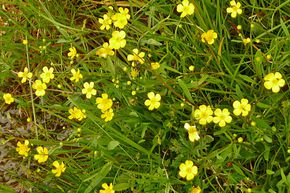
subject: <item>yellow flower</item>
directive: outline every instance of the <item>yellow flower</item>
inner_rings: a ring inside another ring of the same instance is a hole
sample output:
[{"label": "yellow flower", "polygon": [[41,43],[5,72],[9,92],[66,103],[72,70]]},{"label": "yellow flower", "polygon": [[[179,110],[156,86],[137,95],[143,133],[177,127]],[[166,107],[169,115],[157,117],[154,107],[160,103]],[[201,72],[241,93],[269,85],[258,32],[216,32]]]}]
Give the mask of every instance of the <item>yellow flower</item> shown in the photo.
[{"label": "yellow flower", "polygon": [[83,75],[81,74],[79,69],[77,69],[77,72],[75,69],[71,69],[72,77],[69,79],[72,81],[79,82],[79,80],[83,78]]},{"label": "yellow flower", "polygon": [[158,109],[160,105],[161,96],[158,94],[155,95],[154,92],[149,92],[147,95],[149,99],[146,100],[144,104],[147,106],[148,106],[148,108],[149,110]]},{"label": "yellow flower", "polygon": [[189,140],[192,142],[197,141],[201,138],[200,137],[196,128],[196,126],[191,126],[190,124],[186,123],[185,122],[184,128],[189,131],[188,132]]},{"label": "yellow flower", "polygon": [[201,189],[198,185],[197,187],[192,187],[191,192],[189,193],[201,193]]},{"label": "yellow flower", "polygon": [[29,146],[29,141],[27,140],[25,140],[23,145],[22,143],[18,141],[17,144],[17,146],[16,151],[19,153],[17,154],[27,157],[28,155],[28,151],[29,153],[30,149],[28,146]]},{"label": "yellow flower", "polygon": [[73,58],[77,57],[77,51],[75,47],[70,47],[72,48],[69,48],[68,58],[69,56],[71,59],[75,59]]},{"label": "yellow flower", "polygon": [[124,48],[126,44],[126,40],[124,38],[126,37],[126,33],[123,31],[114,31],[112,34],[112,38],[109,39],[109,43],[111,48],[115,49]]},{"label": "yellow flower", "polygon": [[[127,59],[128,61],[134,61],[139,63],[142,64],[144,63],[144,59],[143,59],[145,55],[145,54],[144,52],[140,52],[140,54],[138,49],[133,49],[133,54],[129,54],[127,57]],[[133,62],[132,64],[133,68],[135,65],[134,65],[135,63]]]},{"label": "yellow flower", "polygon": [[232,18],[236,18],[237,16],[237,14],[242,14],[242,9],[240,9],[241,5],[240,1],[239,3],[238,1],[237,4],[235,0],[234,0],[230,1],[230,3],[231,7],[228,7],[226,11],[228,12],[226,13],[230,13]]},{"label": "yellow flower", "polygon": [[52,173],[54,173],[56,177],[59,177],[66,169],[65,165],[62,161],[60,165],[58,161],[54,161],[53,164],[53,165],[55,168],[56,169],[52,169]]},{"label": "yellow flower", "polygon": [[130,74],[133,79],[134,79],[139,75],[139,71],[138,70],[133,68],[133,70],[132,68]]},{"label": "yellow flower", "polygon": [[29,71],[27,67],[25,67],[23,72],[19,72],[18,75],[19,78],[22,78],[21,83],[24,83],[28,80],[26,79],[31,79],[33,74],[30,72]]},{"label": "yellow flower", "polygon": [[130,19],[129,11],[126,7],[124,10],[121,6],[118,10],[119,10],[119,13],[117,13],[112,16],[112,20],[114,21],[114,26],[119,28],[122,29],[123,29],[126,24],[127,26],[128,21],[126,20]]},{"label": "yellow flower", "polygon": [[101,56],[99,57],[107,58],[108,54],[109,56],[113,56],[114,54],[114,52],[107,42],[106,42],[102,45],[104,46],[96,51],[96,55]]},{"label": "yellow flower", "polygon": [[40,74],[40,78],[42,78],[42,81],[45,83],[49,83],[51,79],[55,78],[54,77],[54,76],[53,72],[55,70],[51,67],[49,70],[48,67],[44,66],[46,67],[43,67],[43,72],[44,73]]},{"label": "yellow flower", "polygon": [[94,87],[94,82],[89,82],[91,83],[85,82],[83,86],[84,86],[84,89],[82,89],[82,94],[86,94],[86,98],[90,99],[92,95],[96,95],[96,90],[92,87]]},{"label": "yellow flower", "polygon": [[280,87],[281,88],[285,85],[285,81],[282,77],[282,75],[278,72],[274,72],[276,73],[270,73],[265,76],[264,79],[265,82],[264,83],[265,88],[269,90],[272,89],[272,92],[277,93],[280,91]]},{"label": "yellow flower", "polygon": [[156,69],[160,68],[160,64],[157,62],[152,62],[151,64],[151,68],[154,70],[158,70]]},{"label": "yellow flower", "polygon": [[201,36],[201,38],[202,42],[206,43],[205,42],[209,44],[213,44],[216,38],[217,38],[217,34],[218,33],[214,32],[214,30],[208,30],[208,31],[203,33]]},{"label": "yellow flower", "polygon": [[185,163],[181,163],[179,167],[180,171],[179,172],[179,176],[183,177],[181,178],[186,178],[187,181],[189,181],[193,179],[197,174],[198,173],[198,169],[197,166],[194,166],[192,161],[190,160],[186,160]]},{"label": "yellow flower", "polygon": [[10,104],[15,101],[15,100],[11,94],[10,93],[6,93],[3,95],[3,99],[4,99],[6,104]]},{"label": "yellow flower", "polygon": [[101,118],[105,120],[105,122],[111,121],[114,116],[113,109],[112,110],[111,108],[103,112],[102,110],[102,114],[103,113],[101,116]]},{"label": "yellow flower", "polygon": [[100,193],[115,193],[114,189],[113,191],[113,186],[111,182],[109,186],[105,183],[103,183],[102,186],[103,190],[100,190]]},{"label": "yellow flower", "polygon": [[109,30],[111,26],[110,26],[112,22],[111,18],[106,14],[105,15],[104,13],[103,18],[99,18],[99,20],[98,20],[100,24],[102,24],[100,28],[102,30],[107,29],[105,30]]},{"label": "yellow flower", "polygon": [[197,119],[201,125],[206,125],[206,124],[211,122],[213,119],[212,114],[213,116],[213,112],[210,106],[202,105],[200,105],[199,108],[194,111],[194,115],[195,119]]},{"label": "yellow flower", "polygon": [[103,92],[102,97],[98,97],[96,100],[97,108],[98,108],[103,112],[104,112],[112,107],[113,103],[112,99],[108,98],[108,94],[104,93]]},{"label": "yellow flower", "polygon": [[251,39],[249,38],[244,38],[243,41],[244,46],[245,45],[251,42]]},{"label": "yellow flower", "polygon": [[28,44],[28,40],[27,39],[23,39],[22,42],[22,44],[27,45]]},{"label": "yellow flower", "polygon": [[38,163],[44,163],[48,158],[48,149],[44,147],[44,148],[40,146],[36,148],[36,152],[37,150],[38,154],[34,155],[34,159],[38,161]]},{"label": "yellow flower", "polygon": [[213,122],[217,124],[218,123],[220,127],[223,127],[227,124],[225,123],[230,123],[232,120],[232,116],[231,118],[230,113],[227,108],[226,108],[222,110],[218,108],[218,110],[217,108],[214,112],[215,117],[213,118]]},{"label": "yellow flower", "polygon": [[33,83],[32,88],[36,90],[35,94],[37,95],[35,96],[44,96],[45,94],[45,90],[47,87],[45,83],[41,83],[43,82],[41,80],[37,80]]},{"label": "yellow flower", "polygon": [[80,121],[85,118],[86,118],[85,112],[84,108],[83,110],[79,109],[76,107],[69,109],[70,116],[67,118],[71,119],[75,119],[79,121]]},{"label": "yellow flower", "polygon": [[251,109],[251,105],[249,103],[248,105],[248,100],[243,98],[242,100],[241,98],[241,102],[239,101],[234,101],[233,105],[234,109],[233,113],[237,116],[239,116],[241,114],[243,116],[247,116]]},{"label": "yellow flower", "polygon": [[178,4],[177,7],[177,12],[181,12],[183,13],[179,16],[182,18],[188,15],[192,15],[194,13],[194,9],[195,9],[194,5],[187,0],[183,0],[182,3],[183,4]]}]

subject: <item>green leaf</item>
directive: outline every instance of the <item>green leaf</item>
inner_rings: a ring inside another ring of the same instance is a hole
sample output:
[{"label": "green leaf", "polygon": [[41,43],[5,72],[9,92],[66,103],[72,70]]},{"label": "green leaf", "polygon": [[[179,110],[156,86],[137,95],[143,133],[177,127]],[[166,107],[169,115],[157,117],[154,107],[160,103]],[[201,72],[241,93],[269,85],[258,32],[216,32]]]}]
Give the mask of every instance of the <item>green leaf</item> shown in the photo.
[{"label": "green leaf", "polygon": [[110,171],[112,166],[112,163],[110,162],[106,164],[105,164],[99,172],[95,173],[86,179],[82,181],[84,182],[92,180],[91,181],[91,182],[89,186],[88,186],[84,192],[85,193],[90,193],[106,176]]},{"label": "green leaf", "polygon": [[128,183],[121,183],[114,185],[114,190],[117,191],[122,191],[130,188],[130,184]]},{"label": "green leaf", "polygon": [[183,91],[183,92],[186,97],[190,102],[194,102],[190,92],[189,91],[187,85],[180,79],[179,78],[178,83],[179,85]]},{"label": "green leaf", "polygon": [[238,84],[236,84],[235,91],[236,89],[236,93],[238,97],[239,98],[241,98],[239,99],[243,98],[243,94]]},{"label": "green leaf", "polygon": [[271,170],[267,169],[266,172],[268,175],[273,175],[275,172]]},{"label": "green leaf", "polygon": [[250,83],[255,84],[255,81],[253,79],[246,75],[239,74],[239,77],[243,79],[245,81]]},{"label": "green leaf", "polygon": [[108,145],[108,150],[113,150],[114,149],[120,144],[119,141],[117,141],[113,140],[115,141],[110,141]]}]

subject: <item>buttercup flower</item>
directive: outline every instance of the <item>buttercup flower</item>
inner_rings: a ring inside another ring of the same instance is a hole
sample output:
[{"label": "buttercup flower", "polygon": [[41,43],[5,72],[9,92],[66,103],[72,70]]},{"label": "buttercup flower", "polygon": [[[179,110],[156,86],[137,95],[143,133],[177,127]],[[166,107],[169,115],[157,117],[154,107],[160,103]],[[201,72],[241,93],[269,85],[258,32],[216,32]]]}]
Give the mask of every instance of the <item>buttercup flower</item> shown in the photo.
[{"label": "buttercup flower", "polygon": [[36,148],[36,152],[37,150],[38,154],[34,155],[34,159],[38,161],[38,163],[44,163],[48,158],[48,150],[45,146],[44,148],[40,146]]},{"label": "buttercup flower", "polygon": [[197,166],[194,166],[192,161],[190,160],[186,160],[185,163],[181,163],[179,167],[180,171],[179,172],[179,176],[183,177],[181,178],[186,178],[187,181],[189,181],[193,179],[197,174],[198,173],[198,169]]},{"label": "buttercup flower", "polygon": [[21,83],[24,83],[28,80],[26,79],[31,79],[33,74],[30,72],[29,71],[27,67],[25,67],[23,72],[20,72],[17,74],[19,78],[22,78]]},{"label": "buttercup flower", "polygon": [[153,62],[151,63],[151,67],[153,70],[157,70],[160,66],[161,65],[157,62]]},{"label": "buttercup flower", "polygon": [[188,132],[189,140],[192,142],[197,141],[201,138],[200,137],[196,128],[196,126],[191,126],[190,124],[186,123],[185,122],[184,128],[189,131]]},{"label": "buttercup flower", "polygon": [[10,104],[14,102],[15,100],[11,94],[9,93],[5,93],[3,96],[3,98],[6,104]]},{"label": "buttercup flower", "polygon": [[101,30],[105,30],[104,29],[108,30],[112,27],[110,26],[112,22],[112,21],[110,17],[106,14],[105,15],[104,13],[103,18],[99,18],[99,20],[98,20],[100,24],[102,24],[100,27]]},{"label": "buttercup flower", "polygon": [[242,100],[241,98],[241,102],[239,101],[234,101],[233,105],[234,109],[233,113],[237,116],[239,116],[241,114],[243,116],[247,116],[251,109],[251,105],[249,103],[248,105],[248,100],[243,98]]},{"label": "buttercup flower", "polygon": [[214,42],[217,37],[217,33],[215,32],[213,31],[215,30],[208,30],[208,31],[203,33],[201,36],[201,38],[202,42],[207,43],[210,45],[214,43]]},{"label": "buttercup flower", "polygon": [[85,118],[86,118],[85,112],[84,108],[83,110],[79,109],[76,107],[69,109],[70,116],[67,118],[71,119],[75,119],[79,121],[80,121]]},{"label": "buttercup flower", "polygon": [[126,44],[126,40],[124,38],[126,37],[126,33],[123,31],[114,31],[112,34],[112,38],[109,39],[109,43],[111,48],[115,49],[124,48]]},{"label": "buttercup flower", "polygon": [[134,79],[139,75],[139,71],[137,69],[133,68],[132,67],[130,74],[132,78],[133,79]]},{"label": "buttercup flower", "polygon": [[201,189],[198,185],[197,187],[194,187],[192,188],[190,193],[201,193]]},{"label": "buttercup flower", "polygon": [[112,16],[112,20],[114,21],[114,26],[119,28],[122,29],[123,29],[126,24],[127,26],[128,21],[126,20],[130,19],[130,15],[127,13],[129,13],[129,9],[125,8],[124,10],[121,6],[118,10],[119,10],[119,13],[117,13]]},{"label": "buttercup flower", "polygon": [[245,38],[242,40],[244,45],[245,45],[251,42],[251,39],[249,38]]},{"label": "buttercup flower", "polygon": [[108,94],[104,93],[103,92],[102,97],[98,97],[96,100],[97,108],[98,108],[103,112],[111,108],[113,104],[113,103],[112,99],[108,98]]},{"label": "buttercup flower", "polygon": [[144,104],[147,106],[148,106],[148,108],[149,110],[158,109],[160,105],[161,96],[158,94],[155,95],[154,92],[149,92],[147,95],[149,99],[146,100]]},{"label": "buttercup flower", "polygon": [[232,18],[236,18],[238,14],[240,14],[238,15],[242,14],[242,9],[240,9],[241,5],[240,1],[239,3],[238,1],[237,4],[235,0],[234,0],[230,1],[230,3],[231,7],[228,7],[226,11],[228,12],[226,13],[230,13]]},{"label": "buttercup flower", "polygon": [[187,0],[183,0],[182,3],[177,5],[177,12],[182,12],[180,16],[182,18],[188,15],[192,15],[194,13],[194,9],[195,9],[194,5]]},{"label": "buttercup flower", "polygon": [[69,56],[71,59],[75,59],[73,58],[77,57],[77,51],[75,47],[70,47],[72,48],[69,48],[68,58]]},{"label": "buttercup flower", "polygon": [[33,83],[32,88],[36,90],[35,94],[37,95],[35,96],[44,96],[45,94],[45,90],[47,87],[45,83],[41,83],[43,82],[41,80],[37,80]]},{"label": "buttercup flower", "polygon": [[213,116],[213,112],[210,106],[202,105],[200,105],[199,108],[194,111],[194,115],[195,119],[197,119],[201,125],[206,125],[206,124],[211,122],[213,119],[212,114]]},{"label": "buttercup flower", "polygon": [[54,160],[53,165],[55,168],[56,169],[52,169],[52,173],[54,173],[56,177],[59,177],[66,169],[65,165],[62,161],[61,164],[57,161],[55,161]]},{"label": "buttercup flower", "polygon": [[103,190],[100,190],[100,193],[115,193],[114,189],[113,191],[113,186],[111,182],[109,186],[105,183],[103,183],[102,186]]},{"label": "buttercup flower", "polygon": [[105,120],[105,122],[111,121],[114,116],[113,109],[112,108],[108,109],[106,112],[105,110],[101,116],[101,118]]},{"label": "buttercup flower", "polygon": [[53,72],[55,70],[51,67],[49,70],[48,67],[44,66],[46,67],[43,67],[43,72],[44,73],[40,74],[40,78],[42,78],[42,81],[45,83],[49,83],[51,79],[55,78],[54,77],[54,76]]},{"label": "buttercup flower", "polygon": [[103,45],[104,46],[96,51],[96,55],[101,56],[99,57],[107,58],[107,56],[112,56],[114,55],[114,51],[113,50],[106,41]]},{"label": "buttercup flower", "polygon": [[96,95],[96,90],[94,88],[94,82],[89,82],[91,83],[85,82],[83,86],[84,86],[84,89],[82,89],[82,94],[86,94],[86,98],[90,99],[92,95]]},{"label": "buttercup flower", "polygon": [[16,151],[19,153],[17,154],[27,157],[28,155],[28,151],[29,153],[30,149],[28,146],[29,146],[29,141],[27,140],[25,140],[23,145],[22,143],[18,141],[17,144],[17,146]]},{"label": "buttercup flower", "polygon": [[226,108],[222,110],[218,108],[218,110],[217,108],[214,112],[215,117],[213,118],[213,122],[217,124],[218,123],[220,127],[223,127],[227,124],[225,123],[230,123],[232,120],[232,116],[231,118],[230,113],[227,108]]},{"label": "buttercup flower", "polygon": [[[144,59],[143,59],[145,55],[145,54],[144,52],[140,52],[140,54],[138,49],[133,49],[133,54],[129,54],[127,57],[128,62],[129,61],[132,61],[138,62],[138,63],[142,64],[144,63]],[[134,68],[135,64],[135,63],[133,62],[132,65]]]},{"label": "buttercup flower", "polygon": [[28,44],[28,40],[27,39],[23,39],[22,42],[23,45],[27,45]]},{"label": "buttercup flower", "polygon": [[285,81],[282,77],[282,75],[278,72],[274,72],[276,73],[271,73],[267,74],[264,78],[264,85],[266,89],[271,90],[272,88],[272,92],[277,93],[280,91],[280,87],[281,88],[285,85]]},{"label": "buttercup flower", "polygon": [[72,81],[79,82],[79,80],[83,78],[83,75],[81,74],[79,69],[77,69],[77,72],[75,69],[71,69],[72,77],[69,79]]}]

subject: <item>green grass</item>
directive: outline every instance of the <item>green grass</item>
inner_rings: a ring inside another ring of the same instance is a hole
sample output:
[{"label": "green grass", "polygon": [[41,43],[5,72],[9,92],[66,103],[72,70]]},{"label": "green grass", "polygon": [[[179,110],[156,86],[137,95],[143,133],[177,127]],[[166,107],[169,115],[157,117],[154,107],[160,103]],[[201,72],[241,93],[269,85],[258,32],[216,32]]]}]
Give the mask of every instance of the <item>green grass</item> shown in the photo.
[{"label": "green grass", "polygon": [[[289,89],[290,49],[290,0],[241,1],[243,13],[233,20],[226,11],[230,1],[216,0],[194,1],[195,9],[194,14],[181,18],[175,7],[182,1],[149,0],[113,1],[68,1],[4,0],[0,13],[0,85],[1,107],[0,183],[0,192],[73,192],[82,193],[99,192],[103,183],[113,183],[115,192],[176,193],[189,192],[193,186],[200,186],[203,192],[260,192],[281,193],[289,192],[290,186],[289,153],[290,93]],[[126,33],[126,46],[116,51],[114,56],[103,58],[96,55],[96,51],[111,38],[112,29],[101,32],[98,19],[108,12],[108,5],[114,6],[114,14],[120,6],[128,8],[130,17],[128,25],[123,29]],[[229,108],[233,121],[222,128],[213,123],[201,126],[193,115],[195,110],[202,104],[209,105],[213,108]],[[37,97],[30,85],[41,75],[43,66],[53,67],[55,77],[48,85],[45,96]],[[101,112],[95,103],[95,98],[100,97],[102,93],[108,93],[110,98],[114,98],[113,107],[115,115],[111,121],[105,122],[101,117]],[[132,64],[126,59],[135,47],[146,53],[145,63],[138,65],[139,76],[133,80],[130,74]],[[271,72],[280,72],[286,83],[277,94],[264,87],[264,77]],[[192,181],[187,181],[178,175],[180,164],[190,159],[198,168],[198,173]],[[233,101],[247,98],[252,106],[249,116],[243,117],[233,115]],[[150,111],[144,104],[147,94],[152,91],[162,96],[160,108]],[[46,146],[49,150],[49,159],[44,163],[39,165],[33,158],[37,146]],[[32,145],[28,156],[24,160],[15,149],[18,141],[23,142],[27,138]],[[68,110],[73,107],[85,109],[87,118],[81,121],[70,120]],[[97,95],[87,100],[82,93],[83,82],[94,82]],[[184,128],[185,122],[196,126],[201,139],[194,142],[189,141],[187,132]],[[219,36],[211,46],[201,41],[202,33],[212,28]],[[66,170],[58,179],[52,172],[52,163],[57,160],[65,162]],[[33,73],[32,81],[23,84],[16,74],[28,66]],[[79,69],[84,77],[79,83],[70,82],[72,68]],[[67,54],[70,47],[75,47],[80,56],[72,63]],[[1,97],[4,93],[11,93],[16,101],[8,106]],[[244,46],[237,25],[242,25],[241,35],[246,38],[250,37],[252,42]],[[151,70],[150,62],[159,62],[161,66],[158,70]],[[22,39],[28,39],[28,46],[22,44]],[[191,65],[195,67],[194,71],[188,70]],[[238,142],[239,137],[243,137],[243,142]],[[135,97],[130,93],[137,90]],[[43,51],[39,46],[47,46]],[[131,81],[132,85],[127,85],[127,81]],[[31,122],[25,121],[29,117]]]}]

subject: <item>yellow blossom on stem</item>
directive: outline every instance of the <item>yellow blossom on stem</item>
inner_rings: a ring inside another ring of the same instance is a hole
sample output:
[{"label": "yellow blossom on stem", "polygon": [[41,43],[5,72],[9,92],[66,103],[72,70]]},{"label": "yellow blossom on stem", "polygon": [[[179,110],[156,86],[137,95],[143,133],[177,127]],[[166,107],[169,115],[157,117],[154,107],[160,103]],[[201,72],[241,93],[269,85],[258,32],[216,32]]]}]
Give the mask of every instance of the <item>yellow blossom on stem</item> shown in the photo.
[{"label": "yellow blossom on stem", "polygon": [[112,183],[109,184],[111,185],[109,185],[105,183],[103,183],[102,186],[103,190],[99,190],[101,191],[98,193],[115,193],[115,191],[114,191]]},{"label": "yellow blossom on stem", "polygon": [[194,9],[195,9],[194,5],[187,0],[183,0],[182,3],[177,5],[177,12],[182,12],[180,16],[182,18],[188,15],[192,15],[194,13]]},{"label": "yellow blossom on stem", "polygon": [[59,177],[66,169],[65,165],[62,161],[61,164],[57,161],[55,161],[54,160],[53,165],[55,168],[56,169],[52,169],[52,173],[54,173],[56,177]]},{"label": "yellow blossom on stem", "polygon": [[22,44],[27,45],[28,44],[28,40],[27,39],[23,39],[22,42]]},{"label": "yellow blossom on stem", "polygon": [[227,124],[225,123],[230,123],[232,120],[232,116],[231,118],[230,113],[227,108],[226,108],[222,110],[218,108],[218,110],[217,108],[214,112],[215,117],[213,118],[213,122],[217,124],[218,123],[220,127],[223,127]]},{"label": "yellow blossom on stem", "polygon": [[280,87],[281,88],[285,85],[285,81],[282,77],[281,73],[277,72],[273,73],[271,73],[267,74],[264,78],[264,85],[266,89],[271,90],[272,88],[272,92],[277,93],[280,91]]},{"label": "yellow blossom on stem", "polygon": [[85,97],[89,99],[93,96],[91,95],[96,95],[96,90],[94,88],[94,82],[89,82],[91,83],[85,82],[83,86],[85,87],[82,89],[82,94],[84,94],[87,96]]},{"label": "yellow blossom on stem", "polygon": [[38,163],[44,163],[48,158],[48,150],[45,146],[44,148],[40,146],[36,148],[36,152],[37,150],[38,154],[34,155],[34,159],[38,161]]},{"label": "yellow blossom on stem", "polygon": [[47,87],[45,83],[41,83],[43,82],[41,80],[37,80],[33,83],[32,88],[36,90],[35,94],[37,95],[35,96],[44,96],[45,94],[45,90]]},{"label": "yellow blossom on stem", "polygon": [[117,10],[119,10],[119,13],[117,13],[112,16],[112,20],[114,21],[114,26],[119,28],[122,29],[127,25],[129,18],[130,20],[130,15],[128,14],[130,9],[126,8],[125,9],[121,7]]},{"label": "yellow blossom on stem", "polygon": [[189,140],[192,142],[197,141],[201,138],[200,137],[196,128],[196,126],[192,126],[188,123],[185,123],[184,127],[188,132]]},{"label": "yellow blossom on stem", "polygon": [[190,160],[186,160],[185,163],[181,163],[179,167],[179,176],[183,177],[181,178],[186,178],[187,181],[189,181],[193,179],[197,174],[198,173],[198,169],[197,166],[193,165],[193,162]]},{"label": "yellow blossom on stem", "polygon": [[77,72],[75,69],[71,69],[72,77],[69,79],[72,81],[79,82],[79,80],[83,78],[83,75],[81,74],[79,69],[77,69]]},{"label": "yellow blossom on stem", "polygon": [[108,98],[108,94],[104,93],[103,92],[102,97],[97,97],[96,102],[98,110],[99,109],[103,112],[104,112],[112,107],[113,103],[112,99]]},{"label": "yellow blossom on stem", "polygon": [[28,80],[26,79],[31,79],[33,74],[30,72],[29,71],[27,67],[25,67],[23,72],[18,72],[18,74],[17,74],[19,78],[22,78],[21,83],[24,83]]},{"label": "yellow blossom on stem", "polygon": [[53,72],[54,70],[51,66],[49,70],[48,67],[45,66],[44,68],[43,66],[43,72],[44,73],[40,74],[40,77],[44,83],[49,83],[51,79],[55,78],[54,77],[54,75]]},{"label": "yellow blossom on stem", "polygon": [[189,193],[201,193],[201,189],[198,185],[197,187],[192,187],[191,192]]},{"label": "yellow blossom on stem", "polygon": [[112,34],[112,38],[109,39],[109,44],[110,44],[109,46],[114,49],[117,49],[124,48],[126,44],[126,40],[124,38],[126,37],[126,33],[123,31],[114,31]]},{"label": "yellow blossom on stem", "polygon": [[85,118],[86,118],[85,112],[84,108],[83,110],[79,109],[76,107],[69,109],[70,116],[67,118],[71,119],[75,119],[79,121],[80,121]]},{"label": "yellow blossom on stem", "polygon": [[226,11],[228,12],[226,13],[230,13],[232,18],[236,18],[239,13],[239,15],[242,14],[242,9],[239,7],[241,7],[241,3],[239,2],[235,2],[237,1],[233,0],[231,1],[230,2],[230,6],[232,7],[228,7]]},{"label": "yellow blossom on stem", "polygon": [[241,114],[243,116],[247,116],[251,109],[251,105],[249,103],[248,105],[248,100],[243,98],[242,100],[241,98],[241,102],[239,101],[234,101],[233,105],[234,109],[233,113],[237,116],[239,116]]},{"label": "yellow blossom on stem", "polygon": [[201,38],[202,42],[207,43],[210,45],[214,43],[214,42],[217,37],[217,33],[215,32],[213,31],[215,30],[207,30],[209,31],[205,32],[201,35]]},{"label": "yellow blossom on stem", "polygon": [[107,56],[112,56],[114,55],[114,51],[113,50],[106,41],[103,45],[104,46],[96,51],[96,55],[101,56],[99,57],[107,58]]},{"label": "yellow blossom on stem", "polygon": [[244,45],[245,45],[251,42],[251,39],[249,38],[245,38],[242,40]]},{"label": "yellow blossom on stem", "polygon": [[147,99],[144,103],[147,107],[148,105],[148,108],[149,110],[158,109],[160,105],[160,102],[161,98],[160,94],[156,94],[156,96],[154,92],[149,92],[147,95],[149,99]]},{"label": "yellow blossom on stem", "polygon": [[77,51],[75,47],[70,47],[72,48],[69,48],[68,58],[69,56],[71,59],[75,59],[73,58],[77,57]]},{"label": "yellow blossom on stem", "polygon": [[[129,54],[127,57],[127,60],[130,61],[134,61],[139,63],[142,64],[144,63],[144,59],[143,59],[145,55],[145,54],[144,52],[140,52],[140,54],[138,49],[133,49],[133,54]],[[133,68],[134,66],[133,64],[136,64],[134,63],[132,64]]]},{"label": "yellow blossom on stem", "polygon": [[201,125],[206,125],[206,124],[211,122],[213,119],[213,112],[210,106],[202,105],[200,105],[199,108],[194,111],[194,115],[195,119],[197,119]]},{"label": "yellow blossom on stem", "polygon": [[102,24],[100,27],[101,30],[105,30],[103,29],[109,30],[111,27],[112,21],[110,17],[106,14],[105,15],[104,13],[103,18],[99,18],[99,20],[98,20],[100,24]]},{"label": "yellow blossom on stem", "polygon": [[17,146],[16,151],[19,153],[17,154],[27,157],[28,155],[28,151],[29,153],[30,149],[28,146],[29,146],[29,141],[27,140],[26,139],[22,145],[22,143],[18,141],[17,144]]},{"label": "yellow blossom on stem", "polygon": [[103,113],[101,116],[101,118],[105,120],[105,122],[111,121],[114,116],[114,113],[112,108],[111,108],[103,112],[102,110],[102,114]]},{"label": "yellow blossom on stem", "polygon": [[156,62],[152,62],[151,65],[152,70],[158,70],[156,69],[160,68],[160,63]]},{"label": "yellow blossom on stem", "polygon": [[139,75],[139,71],[137,69],[133,68],[133,70],[132,68],[130,74],[133,79],[134,79]]},{"label": "yellow blossom on stem", "polygon": [[14,102],[15,100],[11,94],[9,93],[5,93],[3,96],[3,98],[6,104],[10,104]]}]

